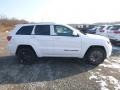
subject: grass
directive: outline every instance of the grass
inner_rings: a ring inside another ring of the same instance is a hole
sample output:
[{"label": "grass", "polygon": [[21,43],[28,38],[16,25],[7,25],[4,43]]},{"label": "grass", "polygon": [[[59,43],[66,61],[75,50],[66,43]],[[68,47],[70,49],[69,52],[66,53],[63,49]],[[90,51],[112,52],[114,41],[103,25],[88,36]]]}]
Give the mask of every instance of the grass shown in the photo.
[{"label": "grass", "polygon": [[25,20],[19,20],[14,18],[10,19],[6,18],[0,18],[0,32],[4,32],[9,31],[17,24],[25,24],[29,22]]}]

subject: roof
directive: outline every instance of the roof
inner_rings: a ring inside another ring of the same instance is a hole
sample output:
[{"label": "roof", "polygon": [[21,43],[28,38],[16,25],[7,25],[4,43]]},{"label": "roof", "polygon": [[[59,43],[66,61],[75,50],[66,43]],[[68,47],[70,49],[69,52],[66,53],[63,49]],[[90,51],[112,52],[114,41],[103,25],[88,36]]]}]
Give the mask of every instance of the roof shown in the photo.
[{"label": "roof", "polygon": [[38,23],[34,23],[24,24],[17,24],[17,26],[22,26],[35,25],[48,25],[46,24],[50,25],[53,24],[57,24],[59,23],[49,22],[42,22]]}]

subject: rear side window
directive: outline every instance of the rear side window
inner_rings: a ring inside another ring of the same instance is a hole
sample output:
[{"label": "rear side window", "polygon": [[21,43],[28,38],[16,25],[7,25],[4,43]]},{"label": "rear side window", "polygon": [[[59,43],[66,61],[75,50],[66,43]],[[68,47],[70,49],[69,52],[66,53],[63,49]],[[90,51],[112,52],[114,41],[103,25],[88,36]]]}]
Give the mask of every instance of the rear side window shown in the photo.
[{"label": "rear side window", "polygon": [[50,25],[37,25],[35,29],[35,35],[50,35]]},{"label": "rear side window", "polygon": [[24,26],[20,28],[16,34],[19,35],[31,35],[32,31],[34,26]]}]

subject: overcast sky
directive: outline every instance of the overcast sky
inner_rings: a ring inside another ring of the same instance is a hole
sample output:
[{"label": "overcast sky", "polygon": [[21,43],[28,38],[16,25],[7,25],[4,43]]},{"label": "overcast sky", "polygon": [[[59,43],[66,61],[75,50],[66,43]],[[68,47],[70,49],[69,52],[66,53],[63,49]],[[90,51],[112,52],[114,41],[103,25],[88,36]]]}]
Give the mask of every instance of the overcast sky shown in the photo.
[{"label": "overcast sky", "polygon": [[120,0],[1,0],[0,3],[0,13],[1,15],[5,15],[10,18],[13,17],[15,17],[19,19],[25,19],[30,21],[39,22],[43,21],[52,22],[70,23],[88,23],[101,22],[105,22],[120,21]]}]

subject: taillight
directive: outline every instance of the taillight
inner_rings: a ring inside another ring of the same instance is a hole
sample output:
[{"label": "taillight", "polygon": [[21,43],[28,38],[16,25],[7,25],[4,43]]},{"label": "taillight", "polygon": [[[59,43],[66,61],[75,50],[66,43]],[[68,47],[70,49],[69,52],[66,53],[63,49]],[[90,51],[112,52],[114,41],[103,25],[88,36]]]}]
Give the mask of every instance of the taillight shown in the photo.
[{"label": "taillight", "polygon": [[104,32],[104,30],[100,30],[100,32]]},{"label": "taillight", "polygon": [[12,38],[12,36],[7,36],[7,40],[10,41]]},{"label": "taillight", "polygon": [[119,34],[120,34],[120,31],[115,31],[112,33]]}]

